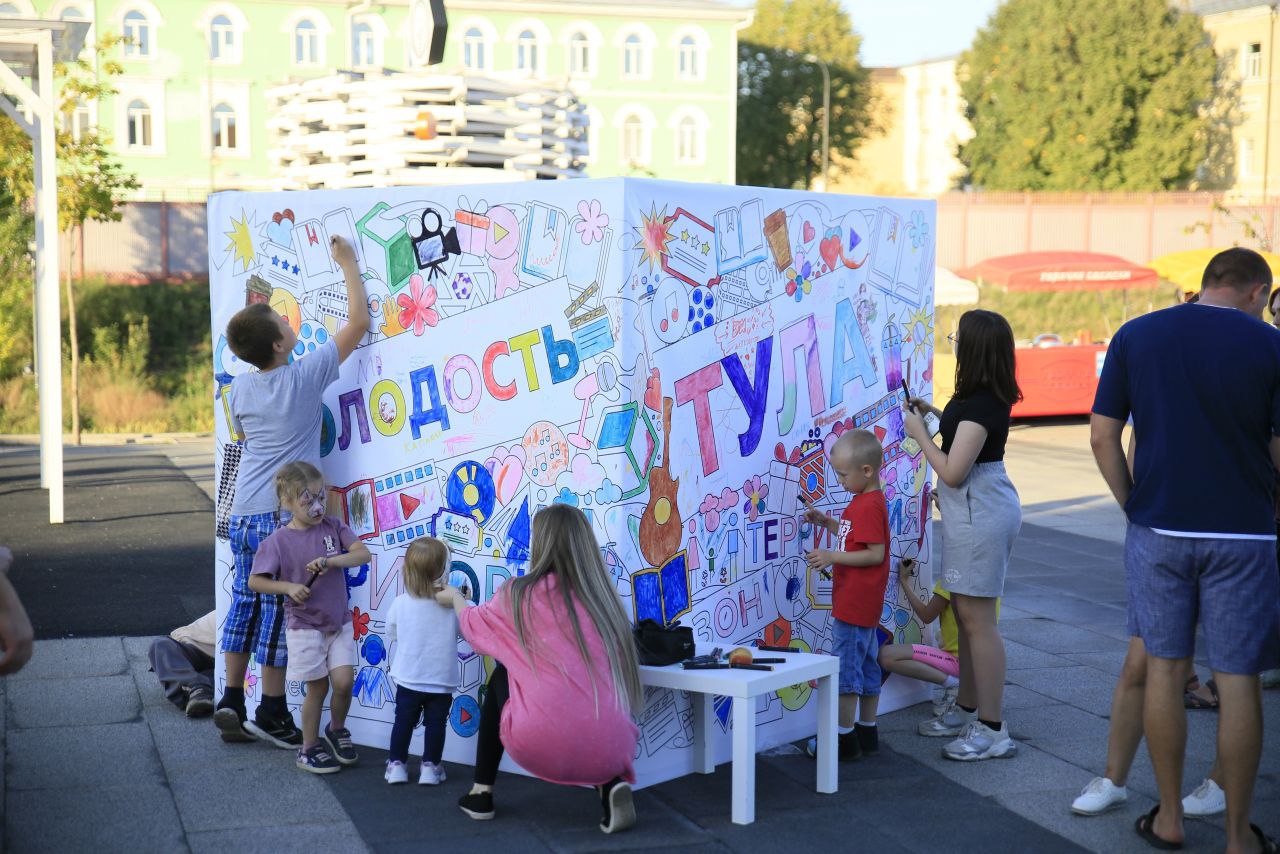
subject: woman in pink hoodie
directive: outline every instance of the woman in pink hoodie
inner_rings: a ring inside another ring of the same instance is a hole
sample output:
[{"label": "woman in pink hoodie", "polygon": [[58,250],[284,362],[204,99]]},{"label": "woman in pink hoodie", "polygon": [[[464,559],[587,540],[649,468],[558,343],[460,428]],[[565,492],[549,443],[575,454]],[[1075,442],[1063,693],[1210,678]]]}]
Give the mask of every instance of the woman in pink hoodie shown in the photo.
[{"label": "woman in pink hoodie", "polygon": [[504,748],[525,771],[541,779],[565,785],[595,785],[604,810],[600,828],[607,834],[630,828],[635,819],[631,785],[635,779],[633,763],[639,733],[631,714],[643,698],[631,625],[601,559],[600,551],[585,515],[569,505],[554,504],[534,516],[529,571],[505,583],[491,601],[473,608],[456,588],[446,587],[436,599],[458,610],[460,632],[476,652],[492,656],[497,663],[488,684],[480,720],[474,785],[458,804],[473,819],[486,820],[494,817],[492,792]]}]

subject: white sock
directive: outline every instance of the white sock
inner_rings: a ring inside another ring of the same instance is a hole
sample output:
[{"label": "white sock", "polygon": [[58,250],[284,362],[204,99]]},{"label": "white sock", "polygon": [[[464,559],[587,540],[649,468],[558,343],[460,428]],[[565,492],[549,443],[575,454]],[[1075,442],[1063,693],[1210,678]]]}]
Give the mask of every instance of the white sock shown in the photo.
[{"label": "white sock", "polygon": [[846,734],[850,733],[854,731],[854,727],[851,726],[846,728],[846,727],[838,725],[838,730],[839,734]]},{"label": "white sock", "polygon": [[868,722],[859,721],[856,726],[867,727],[877,727],[877,721]]},{"label": "white sock", "polygon": [[943,689],[949,689],[958,686],[959,682],[958,677],[948,675],[944,677]]}]

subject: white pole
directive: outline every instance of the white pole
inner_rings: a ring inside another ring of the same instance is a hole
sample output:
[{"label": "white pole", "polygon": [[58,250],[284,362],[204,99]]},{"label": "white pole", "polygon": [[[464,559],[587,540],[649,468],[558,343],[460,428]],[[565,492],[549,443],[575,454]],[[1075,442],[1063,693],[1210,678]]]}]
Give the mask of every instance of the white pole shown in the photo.
[{"label": "white pole", "polygon": [[42,486],[49,490],[49,520],[52,525],[64,522],[62,420],[62,396],[56,169],[52,34],[46,30],[40,33],[37,45],[37,85],[41,103],[36,115],[35,155],[36,221],[37,337]]}]

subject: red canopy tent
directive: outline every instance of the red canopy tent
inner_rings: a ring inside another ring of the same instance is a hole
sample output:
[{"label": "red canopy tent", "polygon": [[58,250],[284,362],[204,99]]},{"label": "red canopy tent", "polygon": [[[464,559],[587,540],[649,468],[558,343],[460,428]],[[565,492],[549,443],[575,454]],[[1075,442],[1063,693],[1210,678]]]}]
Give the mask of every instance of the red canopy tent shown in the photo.
[{"label": "red canopy tent", "polygon": [[1120,289],[1158,285],[1159,277],[1151,268],[1136,265],[1118,256],[1083,252],[1054,251],[1024,253],[993,258],[981,262],[962,273],[965,277],[1002,287],[1012,291],[1088,291]]}]

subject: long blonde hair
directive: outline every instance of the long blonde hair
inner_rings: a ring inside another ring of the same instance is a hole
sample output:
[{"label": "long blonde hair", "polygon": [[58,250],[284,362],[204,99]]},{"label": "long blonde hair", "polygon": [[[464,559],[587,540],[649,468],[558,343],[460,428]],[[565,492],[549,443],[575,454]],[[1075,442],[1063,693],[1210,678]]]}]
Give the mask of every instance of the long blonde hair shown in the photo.
[{"label": "long blonde hair", "polygon": [[575,602],[582,605],[602,639],[619,705],[634,712],[639,708],[643,695],[639,674],[639,665],[630,622],[605,569],[599,548],[588,521],[580,510],[565,504],[553,504],[536,514],[533,520],[529,568],[524,575],[508,582],[517,638],[526,651],[526,611],[530,590],[546,575],[555,573],[572,629],[572,635],[590,675],[598,709],[599,693],[586,644],[578,618]]}]

